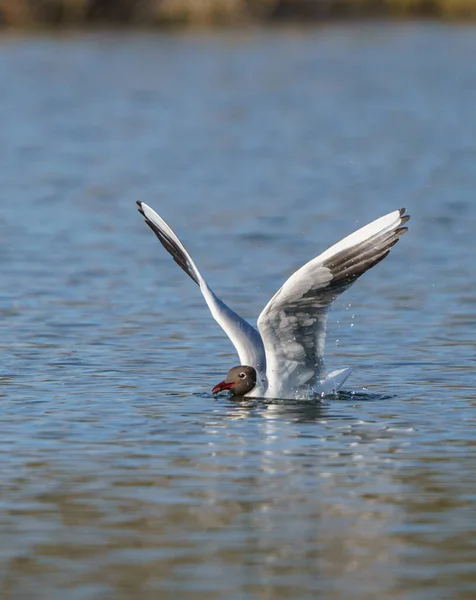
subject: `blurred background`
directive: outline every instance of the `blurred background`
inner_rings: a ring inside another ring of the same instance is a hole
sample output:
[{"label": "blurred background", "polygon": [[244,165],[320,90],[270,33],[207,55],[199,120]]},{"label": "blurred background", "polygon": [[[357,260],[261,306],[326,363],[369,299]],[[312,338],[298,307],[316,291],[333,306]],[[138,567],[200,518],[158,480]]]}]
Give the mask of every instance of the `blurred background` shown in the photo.
[{"label": "blurred background", "polygon": [[[0,1],[0,148],[0,599],[78,600],[360,598],[367,600],[475,599],[476,595],[476,401],[474,389],[476,312],[474,258],[476,254],[476,28],[470,21],[472,2],[316,2],[300,0]],[[175,229],[214,291],[251,323],[280,285],[299,267],[349,232],[402,205],[412,216],[407,233],[385,260],[339,298],[330,314],[326,349],[328,368],[355,368],[340,396],[304,402],[214,400],[210,390],[238,360],[232,345],[211,317],[195,284],[177,267],[136,212],[135,199],[150,203]],[[386,17],[458,17],[459,21]]]},{"label": "blurred background", "polygon": [[387,17],[466,18],[476,16],[476,2],[472,0],[0,0],[0,23],[15,27],[54,26],[77,26],[105,24],[153,26],[176,25],[203,25],[283,22],[351,18]]}]

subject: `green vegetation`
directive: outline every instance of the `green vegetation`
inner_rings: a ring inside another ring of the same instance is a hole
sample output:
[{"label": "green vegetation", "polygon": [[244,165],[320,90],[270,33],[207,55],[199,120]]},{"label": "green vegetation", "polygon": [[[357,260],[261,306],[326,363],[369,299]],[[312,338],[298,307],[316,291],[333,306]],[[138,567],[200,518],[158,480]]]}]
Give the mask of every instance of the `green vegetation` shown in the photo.
[{"label": "green vegetation", "polygon": [[443,18],[476,18],[476,0],[0,0],[0,24],[9,27],[67,26],[76,27],[95,25],[137,25],[148,26],[237,24],[249,22],[266,23],[270,22],[307,21],[343,18],[413,16]]}]

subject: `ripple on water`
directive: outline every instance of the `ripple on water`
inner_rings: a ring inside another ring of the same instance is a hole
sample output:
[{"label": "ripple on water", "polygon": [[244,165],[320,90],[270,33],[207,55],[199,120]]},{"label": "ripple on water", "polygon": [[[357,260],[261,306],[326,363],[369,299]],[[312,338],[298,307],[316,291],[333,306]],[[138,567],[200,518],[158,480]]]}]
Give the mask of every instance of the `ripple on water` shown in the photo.
[{"label": "ripple on water", "polygon": [[[196,599],[233,598],[475,598],[475,551],[474,276],[476,214],[474,156],[475,93],[468,81],[476,49],[475,28],[404,24],[340,26],[300,32],[280,31],[190,36],[112,33],[88,35],[5,38],[0,45],[1,107],[4,116],[0,136],[5,153],[0,164],[0,182],[5,201],[0,216],[1,293],[0,446],[3,460],[0,478],[0,597],[88,600],[179,597]],[[213,399],[209,390],[237,360],[226,338],[211,319],[197,289],[169,258],[135,213],[135,199],[149,201],[173,225],[218,294],[251,322],[290,273],[348,232],[403,204],[411,214],[410,231],[387,259],[338,300],[328,319],[328,367],[353,366],[344,393],[307,402]]]}]

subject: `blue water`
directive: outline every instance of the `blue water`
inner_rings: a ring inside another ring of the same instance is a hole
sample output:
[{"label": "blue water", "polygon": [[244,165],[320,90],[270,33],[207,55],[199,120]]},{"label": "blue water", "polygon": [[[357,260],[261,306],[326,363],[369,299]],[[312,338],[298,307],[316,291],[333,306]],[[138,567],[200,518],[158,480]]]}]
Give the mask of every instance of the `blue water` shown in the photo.
[{"label": "blue water", "polygon": [[[61,600],[306,598],[471,599],[476,596],[476,397],[475,393],[476,121],[476,27],[377,24],[263,32],[183,35],[105,33],[28,37],[3,36],[0,41],[1,114],[0,211],[0,349],[0,598]],[[197,287],[171,260],[136,212],[136,198],[151,204],[176,230],[215,292],[252,323],[273,293],[294,270],[352,230],[401,205],[412,215],[410,230],[387,258],[338,299],[328,321],[327,361],[329,368],[355,367],[344,394],[321,403],[214,400],[209,390],[238,362],[231,344],[210,316]]]}]

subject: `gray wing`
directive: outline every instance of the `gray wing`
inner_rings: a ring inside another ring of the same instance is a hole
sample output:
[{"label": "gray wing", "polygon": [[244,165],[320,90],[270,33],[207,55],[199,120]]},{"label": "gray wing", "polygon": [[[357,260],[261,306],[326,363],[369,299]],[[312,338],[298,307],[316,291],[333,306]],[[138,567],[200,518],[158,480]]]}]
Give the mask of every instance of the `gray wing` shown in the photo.
[{"label": "gray wing", "polygon": [[146,223],[156,235],[166,250],[170,253],[174,260],[189,276],[194,282],[198,284],[212,315],[228,336],[235,347],[240,359],[240,364],[252,366],[260,373],[264,374],[266,368],[264,348],[260,335],[252,326],[231,309],[219,298],[213,292],[201,275],[192,259],[179,239],[169,226],[153,209],[143,202],[137,202],[140,212],[144,217]]},{"label": "gray wing", "polygon": [[269,302],[258,318],[258,326],[266,352],[268,390],[267,396],[284,397],[307,385],[312,385],[322,374],[324,366],[324,350],[328,309],[337,296],[349,288],[355,280],[387,256],[391,248],[408,229],[401,226],[410,218],[402,208],[382,217],[351,234],[306,264],[291,276]]}]

